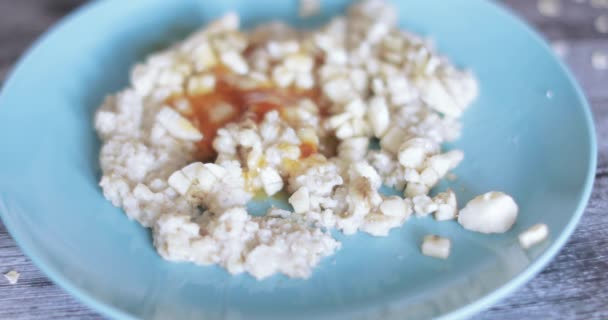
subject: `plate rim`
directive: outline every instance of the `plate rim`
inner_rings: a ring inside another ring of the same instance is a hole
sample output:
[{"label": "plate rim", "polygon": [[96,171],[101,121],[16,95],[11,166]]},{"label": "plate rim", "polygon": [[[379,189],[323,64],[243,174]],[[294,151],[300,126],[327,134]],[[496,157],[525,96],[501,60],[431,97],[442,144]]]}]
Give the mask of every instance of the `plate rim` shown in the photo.
[{"label": "plate rim", "polygon": [[[529,265],[515,276],[479,298],[439,316],[438,319],[461,319],[466,318],[485,310],[502,300],[536,276],[557,254],[567,242],[577,226],[589,201],[593,188],[597,166],[597,139],[595,125],[590,105],[580,85],[562,59],[558,58],[549,45],[536,29],[503,4],[495,0],[480,0],[480,4],[490,6],[496,13],[504,16],[520,26],[525,33],[554,59],[570,86],[574,89],[575,95],[582,108],[590,146],[588,168],[580,199],[576,208],[563,230],[554,240],[548,248]],[[0,207],[0,217],[5,225],[8,232],[20,249],[45,276],[77,300],[93,310],[111,318],[138,320],[136,316],[123,309],[97,299],[86,290],[75,285],[71,279],[60,274],[47,261],[32,253],[34,246],[24,245],[21,232],[15,232],[18,228],[12,225],[11,220],[5,218],[6,212]],[[113,4],[115,1],[93,1],[82,5],[65,16],[55,23],[38,37],[20,56],[6,75],[5,80],[0,91],[0,109],[6,93],[12,86],[15,77],[36,51],[40,50],[53,35],[62,31],[64,27],[82,15],[93,12],[103,5]],[[378,306],[366,306],[359,311],[370,310]],[[394,302],[398,302],[401,298],[397,298]]]}]

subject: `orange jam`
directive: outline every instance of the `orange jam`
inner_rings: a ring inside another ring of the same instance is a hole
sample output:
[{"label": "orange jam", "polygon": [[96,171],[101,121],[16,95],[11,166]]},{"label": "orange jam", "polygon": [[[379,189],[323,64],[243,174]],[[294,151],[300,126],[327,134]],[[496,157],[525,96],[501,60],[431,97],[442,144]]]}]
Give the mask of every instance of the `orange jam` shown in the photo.
[{"label": "orange jam", "polygon": [[[292,89],[283,89],[271,86],[244,89],[235,84],[235,76],[222,68],[217,68],[214,72],[216,79],[215,89],[208,93],[193,95],[185,94],[171,97],[167,100],[168,104],[177,109],[178,102],[184,99],[188,101],[190,106],[189,112],[182,112],[199,130],[204,135],[197,145],[197,160],[206,162],[215,160],[216,153],[213,147],[213,141],[217,134],[217,130],[229,123],[242,119],[246,115],[258,123],[262,121],[265,114],[273,110],[277,110],[282,114],[284,108],[294,104],[298,99],[309,98],[316,102],[320,96],[317,90],[304,91]],[[317,152],[317,146],[310,143],[303,143],[300,147],[303,159]]]}]

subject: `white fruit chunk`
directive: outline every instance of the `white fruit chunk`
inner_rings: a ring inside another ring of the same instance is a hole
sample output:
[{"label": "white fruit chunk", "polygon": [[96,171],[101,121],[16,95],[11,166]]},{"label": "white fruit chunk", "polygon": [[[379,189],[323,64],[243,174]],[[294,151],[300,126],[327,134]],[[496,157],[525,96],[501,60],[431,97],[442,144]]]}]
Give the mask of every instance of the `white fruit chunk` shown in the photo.
[{"label": "white fruit chunk", "polygon": [[421,248],[422,254],[429,256],[442,259],[447,259],[450,253],[451,241],[447,238],[440,237],[435,235],[428,235],[424,237],[424,239]]},{"label": "white fruit chunk", "polygon": [[469,230],[484,233],[502,233],[508,231],[514,223],[517,217],[518,211],[518,207],[512,197],[504,193],[500,192],[492,191],[476,197],[469,201],[459,214],[458,221],[464,228]]},{"label": "white fruit chunk", "polygon": [[380,145],[382,149],[391,153],[396,154],[399,152],[399,149],[402,142],[406,133],[402,128],[396,127],[389,128],[381,139],[380,141]]},{"label": "white fruit chunk", "polygon": [[168,179],[168,184],[182,195],[185,195],[197,177],[200,171],[204,168],[203,164],[199,162],[195,162],[188,165],[179,170],[175,171]]},{"label": "white fruit chunk", "polygon": [[527,249],[541,242],[547,238],[549,233],[548,225],[544,224],[536,224],[519,234],[518,239],[520,244],[523,248]]},{"label": "white fruit chunk", "polygon": [[187,177],[181,170],[176,170],[168,179],[168,184],[178,192],[179,194],[184,195],[186,194],[192,184],[192,180]]},{"label": "white fruit chunk", "polygon": [[196,184],[196,191],[208,192],[212,189],[214,184],[226,174],[226,169],[216,164],[210,163],[204,164],[200,162],[196,162],[188,165],[181,169],[176,171],[169,177],[168,182],[169,185],[182,195],[185,195],[193,184]]},{"label": "white fruit chunk", "polygon": [[436,211],[438,207],[436,203],[427,195],[416,195],[412,200],[416,216],[426,216],[431,213]]},{"label": "white fruit chunk", "polygon": [[406,219],[410,216],[412,212],[412,208],[410,207],[408,202],[403,199],[399,197],[394,196],[386,199],[380,204],[379,209],[383,215],[401,218],[406,218]]},{"label": "white fruit chunk", "polygon": [[423,138],[413,138],[404,142],[399,148],[398,153],[398,157],[399,161],[404,167],[409,168],[418,168],[422,165],[424,161],[429,155],[436,154],[439,150],[439,146],[433,141],[429,139]]},{"label": "white fruit chunk", "polygon": [[309,192],[306,187],[301,187],[289,197],[288,201],[293,207],[295,213],[306,213],[310,208],[310,203]]},{"label": "white fruit chunk", "polygon": [[223,64],[234,72],[238,74],[245,74],[249,72],[249,68],[247,63],[245,59],[237,52],[233,51],[227,51],[220,55],[220,59]]},{"label": "white fruit chunk", "polygon": [[429,188],[425,185],[420,183],[408,183],[404,192],[404,196],[408,198],[413,198],[416,196],[425,195],[429,192]]},{"label": "white fruit chunk", "polygon": [[447,115],[454,117],[458,117],[463,113],[463,108],[456,102],[454,98],[446,89],[446,88],[440,79],[432,79],[427,82],[426,86],[422,86],[422,99],[430,106],[434,109]]},{"label": "white fruit chunk", "polygon": [[435,155],[427,159],[427,167],[431,168],[441,177],[445,176],[448,172],[458,166],[458,164],[462,161],[464,157],[464,153],[460,150],[452,150],[445,153]]},{"label": "white fruit chunk", "polygon": [[260,175],[265,193],[269,196],[274,195],[282,189],[284,185],[283,181],[279,173],[273,168],[268,167],[261,170]]},{"label": "white fruit chunk", "polygon": [[457,201],[455,193],[451,190],[447,190],[446,192],[443,192],[434,197],[434,201],[437,205],[437,209],[434,214],[435,219],[439,221],[451,220],[455,218],[457,214]]},{"label": "white fruit chunk", "polygon": [[197,141],[202,140],[203,136],[199,130],[192,125],[192,123],[182,116],[176,111],[168,107],[163,107],[157,115],[157,119],[160,124],[174,137],[180,139],[190,141]]}]

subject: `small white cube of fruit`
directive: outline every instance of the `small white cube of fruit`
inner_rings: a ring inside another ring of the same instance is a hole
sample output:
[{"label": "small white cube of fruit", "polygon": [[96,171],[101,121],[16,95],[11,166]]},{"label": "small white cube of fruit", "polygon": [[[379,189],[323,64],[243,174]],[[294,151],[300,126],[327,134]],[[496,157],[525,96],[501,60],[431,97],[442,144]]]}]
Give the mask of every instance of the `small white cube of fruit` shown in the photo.
[{"label": "small white cube of fruit", "polygon": [[492,191],[476,197],[469,201],[459,214],[458,221],[464,228],[469,230],[484,233],[502,233],[508,231],[515,222],[518,214],[518,207],[512,197],[504,193],[500,192]]},{"label": "small white cube of fruit", "polygon": [[182,173],[191,180],[195,179],[197,177],[198,173],[204,166],[204,164],[200,162],[193,162],[183,167],[181,170]]},{"label": "small white cube of fruit", "polygon": [[422,195],[426,195],[429,191],[429,187],[421,183],[413,183],[411,182],[407,184],[407,185],[404,192],[404,196],[408,198],[414,198],[415,196]]},{"label": "small white cube of fruit", "polygon": [[545,240],[548,236],[549,232],[548,226],[545,224],[536,224],[519,234],[518,239],[520,244],[523,248],[527,249]]},{"label": "small white cube of fruit", "polygon": [[201,42],[193,51],[192,55],[195,57],[194,61],[195,67],[197,71],[203,71],[209,69],[217,64],[217,58],[208,42]]},{"label": "small white cube of fruit", "polygon": [[440,177],[438,173],[432,168],[425,168],[420,174],[420,182],[426,185],[430,188],[434,187],[439,181]]},{"label": "small white cube of fruit", "polygon": [[396,155],[399,151],[400,146],[403,141],[406,134],[403,129],[396,126],[389,128],[380,141],[380,145],[382,149],[392,153]]},{"label": "small white cube of fruit", "polygon": [[383,200],[379,207],[380,212],[384,215],[389,216],[407,219],[412,213],[412,209],[408,202],[401,198],[396,196],[392,196]]},{"label": "small white cube of fruit", "polygon": [[168,184],[180,194],[185,195],[189,189],[192,184],[192,180],[187,177],[181,170],[176,170],[168,179]]},{"label": "small white cube of fruit", "polygon": [[424,239],[421,248],[422,253],[427,256],[443,259],[447,259],[450,254],[451,244],[450,239],[437,236],[438,235],[428,235],[424,237]]},{"label": "small white cube of fruit", "polygon": [[446,192],[442,192],[435,196],[433,200],[437,205],[437,209],[434,214],[435,219],[439,221],[451,220],[455,218],[457,214],[457,201],[455,193],[451,190],[447,190]]},{"label": "small white cube of fruit", "polygon": [[425,160],[429,155],[437,153],[439,151],[439,147],[436,143],[429,139],[425,138],[418,137],[416,138],[408,139],[401,144],[398,151],[398,159],[401,164],[405,167],[410,168],[418,168],[422,165]]},{"label": "small white cube of fruit", "polygon": [[282,178],[276,169],[269,167],[265,167],[267,168],[262,169],[260,173],[260,177],[265,192],[268,196],[272,196],[278,192],[283,188],[284,184]]},{"label": "small white cube of fruit", "polygon": [[301,187],[289,197],[288,202],[293,206],[294,212],[299,214],[308,212],[310,208],[310,203],[309,192],[306,187]]},{"label": "small white cube of fruit", "polygon": [[205,163],[204,165],[207,170],[217,179],[221,179],[226,175],[227,171],[225,168],[217,164],[211,163]]},{"label": "small white cube of fruit", "polygon": [[381,237],[387,236],[391,229],[397,227],[401,224],[401,219],[397,217],[389,216],[384,215],[376,213],[371,213],[365,216],[364,222],[359,228],[359,230],[367,233],[373,236]]},{"label": "small white cube of fruit", "polygon": [[243,57],[238,52],[234,51],[228,51],[220,54],[220,59],[223,64],[234,72],[238,74],[245,74],[249,72],[249,67],[247,63]]},{"label": "small white cube of fruit", "polygon": [[217,182],[223,175],[221,172],[222,167],[219,171],[217,168],[210,166],[205,166],[200,170],[198,171],[196,176],[198,184],[196,186],[199,190],[203,192],[207,192],[211,191],[214,186]]},{"label": "small white cube of fruit", "polygon": [[458,166],[458,164],[462,161],[464,157],[464,153],[460,150],[452,150],[447,152],[440,154],[435,155],[427,159],[426,166],[431,168],[436,171],[439,175],[441,177],[445,176],[448,172]]},{"label": "small white cube of fruit", "polygon": [[312,144],[316,146],[319,144],[319,137],[318,137],[315,129],[311,127],[305,127],[298,129],[296,133],[299,139],[303,142]]},{"label": "small white cube of fruit", "polygon": [[179,193],[183,195],[186,194],[189,189],[196,179],[198,179],[199,173],[204,167],[202,163],[198,162],[194,162],[185,166],[181,169],[174,172],[168,179],[168,184],[173,188]]},{"label": "small white cube of fruit", "polygon": [[216,83],[215,76],[208,74],[203,74],[203,75],[191,77],[188,81],[187,87],[187,91],[189,95],[200,95],[208,93],[214,90]]},{"label": "small white cube of fruit", "polygon": [[237,138],[240,144],[245,147],[250,147],[255,148],[261,145],[261,140],[256,130],[252,129],[245,129],[241,131],[237,134]]},{"label": "small white cube of fruit", "polygon": [[296,73],[292,71],[281,65],[280,65],[276,67],[275,67],[272,72],[272,79],[276,85],[282,88],[284,88],[290,86],[293,82],[296,76]]},{"label": "small white cube of fruit", "polygon": [[176,111],[168,107],[163,107],[159,112],[156,117],[158,122],[175,138],[190,141],[197,141],[202,140],[203,136],[199,130],[192,125],[192,123],[182,116]]},{"label": "small white cube of fruit", "polygon": [[440,79],[432,79],[427,81],[425,85],[422,86],[421,95],[422,100],[426,102],[429,106],[439,112],[446,114],[446,115],[458,118],[462,113],[464,108],[458,104],[454,97],[450,94]]},{"label": "small white cube of fruit", "polygon": [[426,216],[436,211],[438,207],[436,203],[427,195],[418,195],[412,198],[414,213],[418,216]]}]

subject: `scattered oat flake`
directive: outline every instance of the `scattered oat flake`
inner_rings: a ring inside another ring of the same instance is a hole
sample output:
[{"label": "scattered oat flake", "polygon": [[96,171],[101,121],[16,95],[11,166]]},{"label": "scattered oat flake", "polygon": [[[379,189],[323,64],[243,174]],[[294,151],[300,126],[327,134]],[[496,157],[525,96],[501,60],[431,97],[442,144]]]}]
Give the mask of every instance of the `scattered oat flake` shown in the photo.
[{"label": "scattered oat flake", "polygon": [[608,69],[608,55],[605,53],[600,51],[596,51],[592,53],[592,55],[591,60],[593,68],[597,70],[604,70]]},{"label": "scattered oat flake", "polygon": [[595,19],[594,24],[596,31],[598,31],[600,33],[608,33],[608,15],[600,15]]},{"label": "scattered oat flake", "polygon": [[554,52],[558,57],[562,58],[566,57],[569,51],[569,47],[567,43],[566,42],[561,40],[553,41],[551,45]]},{"label": "scattered oat flake", "polygon": [[597,8],[608,8],[608,0],[590,0],[590,3],[592,7]]},{"label": "scattered oat flake", "polygon": [[313,16],[319,13],[320,11],[320,0],[300,0],[299,3],[299,16],[302,17],[308,17]]},{"label": "scattered oat flake", "polygon": [[5,274],[4,273],[4,277],[8,280],[9,284],[13,285],[17,283],[20,276],[20,273],[14,270],[12,270]]},{"label": "scattered oat flake", "polygon": [[541,15],[549,17],[556,17],[560,15],[561,9],[561,1],[559,0],[538,0],[537,4],[537,8]]},{"label": "scattered oat flake", "polygon": [[456,174],[450,172],[446,175],[446,179],[450,181],[454,181],[458,178]]}]

